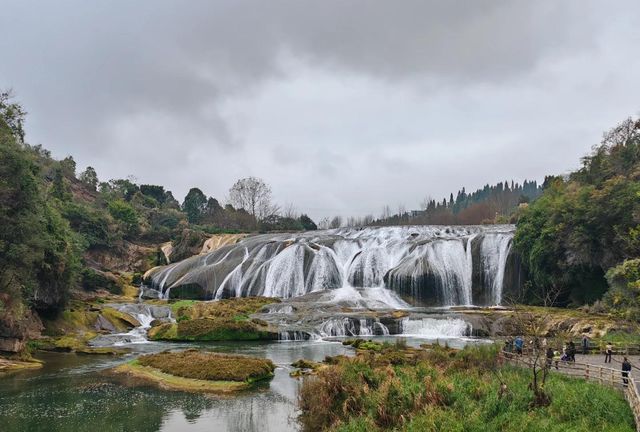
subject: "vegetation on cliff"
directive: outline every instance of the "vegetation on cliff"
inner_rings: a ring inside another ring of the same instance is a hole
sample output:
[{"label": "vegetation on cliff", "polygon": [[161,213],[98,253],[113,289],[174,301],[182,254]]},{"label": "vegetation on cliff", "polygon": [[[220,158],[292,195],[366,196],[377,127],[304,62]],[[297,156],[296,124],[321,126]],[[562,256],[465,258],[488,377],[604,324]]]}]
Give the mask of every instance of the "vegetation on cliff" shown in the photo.
[{"label": "vegetation on cliff", "polygon": [[[640,255],[640,120],[628,119],[606,133],[601,145],[594,149],[593,153],[583,159],[582,167],[568,176],[548,178],[545,183],[543,195],[522,212],[517,225],[515,244],[522,257],[531,279],[528,295],[530,300],[551,290],[558,290],[560,304],[576,304],[591,303],[601,298],[608,288],[605,276],[610,271],[608,278],[614,289],[605,299],[611,308],[637,318],[639,309],[635,285],[637,279],[637,259]],[[634,294],[627,300],[621,299],[621,292]]]},{"label": "vegetation on cliff", "polygon": [[368,432],[388,430],[403,431],[539,431],[586,430],[635,431],[633,415],[622,394],[615,390],[573,378],[552,374],[547,381],[546,389],[552,397],[550,405],[542,408],[532,408],[532,395],[528,387],[530,378],[527,370],[505,366],[498,367],[495,347],[469,347],[459,351],[437,347],[406,356],[402,349],[365,350],[354,358],[342,357],[332,359],[332,364],[317,370],[317,375],[305,377],[299,398],[300,414],[299,421],[304,430],[356,431]]}]

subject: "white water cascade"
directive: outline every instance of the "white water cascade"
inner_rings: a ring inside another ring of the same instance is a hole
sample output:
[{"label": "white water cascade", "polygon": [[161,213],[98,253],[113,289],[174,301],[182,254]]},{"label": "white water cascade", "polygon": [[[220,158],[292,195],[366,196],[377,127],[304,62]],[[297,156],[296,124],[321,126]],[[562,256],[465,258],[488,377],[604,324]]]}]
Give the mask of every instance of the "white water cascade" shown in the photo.
[{"label": "white water cascade", "polygon": [[457,338],[471,335],[472,329],[471,325],[462,319],[454,318],[439,319],[431,318],[411,319],[407,318],[402,321],[402,334],[406,336],[411,336],[436,339],[441,338]]},{"label": "white water cascade", "polygon": [[267,234],[248,237],[235,244],[224,246],[214,251],[165,266],[154,268],[145,274],[145,283],[165,296],[206,299],[217,299],[246,296],[267,296],[283,298],[299,297],[318,292],[337,292],[354,293],[355,288],[363,299],[395,309],[403,302],[397,296],[412,305],[445,306],[484,304],[500,304],[505,287],[513,288],[512,278],[505,278],[514,229],[511,225],[491,226],[412,226],[352,228],[291,234]]}]

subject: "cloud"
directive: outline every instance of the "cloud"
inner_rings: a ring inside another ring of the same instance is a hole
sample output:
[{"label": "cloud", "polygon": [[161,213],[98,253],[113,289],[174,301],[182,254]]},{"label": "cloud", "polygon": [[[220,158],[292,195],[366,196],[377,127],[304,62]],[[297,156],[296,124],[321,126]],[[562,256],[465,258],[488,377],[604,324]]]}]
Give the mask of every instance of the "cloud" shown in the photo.
[{"label": "cloud", "polygon": [[239,176],[258,175],[270,182],[280,203],[290,202],[317,218],[335,213],[349,214],[378,213],[384,203],[414,206],[426,195],[441,197],[465,185],[469,189],[505,179],[538,178],[572,168],[606,128],[638,110],[640,60],[636,54],[640,36],[633,19],[640,6],[631,1],[610,5],[599,2],[463,1],[188,1],[69,1],[52,3],[18,0],[5,2],[0,20],[0,87],[13,87],[29,111],[28,140],[49,146],[59,158],[72,153],[80,166],[93,165],[103,179],[133,174],[142,182],[165,184],[181,198],[194,184],[220,199]]}]

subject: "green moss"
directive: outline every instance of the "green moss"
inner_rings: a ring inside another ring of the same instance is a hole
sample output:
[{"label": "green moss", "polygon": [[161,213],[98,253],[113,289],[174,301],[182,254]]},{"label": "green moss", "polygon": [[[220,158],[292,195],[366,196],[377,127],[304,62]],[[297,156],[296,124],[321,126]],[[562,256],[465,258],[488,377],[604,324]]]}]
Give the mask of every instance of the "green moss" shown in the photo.
[{"label": "green moss", "polygon": [[230,355],[207,352],[202,352],[195,350],[187,350],[179,352],[165,352],[141,356],[136,360],[139,365],[155,368],[165,373],[181,377],[201,380],[218,381],[236,381],[249,383],[272,377],[275,366],[270,360],[266,359],[235,355]]},{"label": "green moss", "polygon": [[0,375],[2,374],[16,372],[41,368],[44,364],[42,362],[34,359],[31,359],[27,361],[15,359],[11,359],[0,357]]},{"label": "green moss", "polygon": [[129,315],[112,308],[103,308],[101,311],[101,315],[114,325],[115,328],[119,331],[127,331],[132,328],[137,327],[141,325],[139,321]]},{"label": "green moss", "polygon": [[167,324],[150,329],[148,333],[149,338],[153,340],[201,341],[259,340],[270,340],[277,339],[277,333],[269,330],[265,321],[253,320],[249,317],[265,305],[278,301],[270,298],[250,297],[229,299],[212,302],[180,301],[172,304],[172,309],[177,322],[173,324]]}]

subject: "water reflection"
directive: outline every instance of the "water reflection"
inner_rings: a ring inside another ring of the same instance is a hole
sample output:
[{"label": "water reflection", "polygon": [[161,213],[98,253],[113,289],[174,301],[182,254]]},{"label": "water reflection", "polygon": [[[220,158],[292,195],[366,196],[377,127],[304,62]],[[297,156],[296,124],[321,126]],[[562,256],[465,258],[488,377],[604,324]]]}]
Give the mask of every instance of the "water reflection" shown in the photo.
[{"label": "water reflection", "polygon": [[[20,431],[38,432],[63,431],[138,431],[142,432],[163,431],[294,431],[298,429],[295,423],[295,400],[298,382],[289,377],[289,364],[300,358],[322,360],[325,356],[348,353],[348,349],[338,343],[320,342],[296,343],[233,343],[198,345],[203,349],[268,357],[278,365],[274,379],[257,389],[226,397],[162,391],[150,386],[134,386],[127,378],[107,375],[104,370],[130,358],[117,359],[66,354],[44,354],[45,366],[41,371],[31,371],[0,378],[0,430],[9,432]],[[176,344],[146,344],[135,349],[144,352],[156,351],[169,348],[184,348],[194,345]]]},{"label": "water reflection", "polygon": [[[136,351],[123,358],[94,357],[71,354],[44,354],[45,367],[37,371],[29,371],[0,378],[0,432],[108,432],[115,431],[156,432],[236,431],[249,432],[284,432],[297,430],[295,400],[299,382],[289,377],[290,363],[301,358],[319,361],[328,356],[351,353],[351,349],[338,342],[308,341],[298,342],[183,344],[153,343],[132,346]],[[273,379],[254,389],[234,396],[222,396],[163,391],[151,386],[137,385],[126,377],[109,375],[104,371],[141,353],[172,349],[181,349],[195,346],[207,350],[250,355],[269,358],[278,366]],[[467,339],[447,339],[447,343],[455,347],[483,341]],[[425,343],[426,339],[406,338],[410,346]],[[373,339],[395,341],[394,337],[374,337]]]}]

